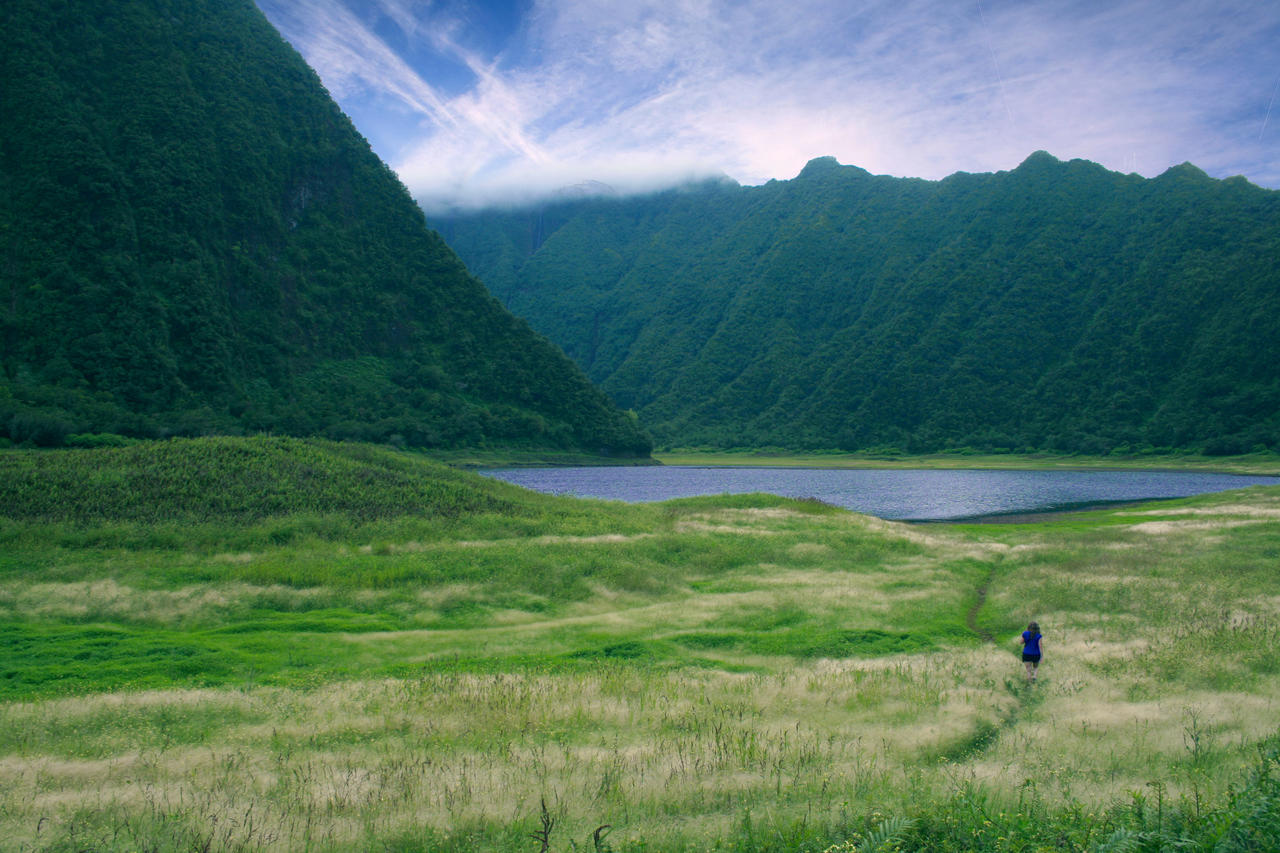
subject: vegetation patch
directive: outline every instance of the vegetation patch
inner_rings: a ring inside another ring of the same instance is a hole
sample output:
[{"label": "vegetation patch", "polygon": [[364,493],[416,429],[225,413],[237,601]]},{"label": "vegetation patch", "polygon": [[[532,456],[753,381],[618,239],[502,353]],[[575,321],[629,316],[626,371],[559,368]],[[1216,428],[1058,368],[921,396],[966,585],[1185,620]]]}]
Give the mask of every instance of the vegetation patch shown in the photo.
[{"label": "vegetation patch", "polygon": [[[180,851],[200,846],[268,850],[422,849],[523,851],[543,832],[550,850],[704,850],[853,851],[880,837],[923,852],[1125,848],[1136,837],[1167,847],[1259,842],[1276,828],[1275,627],[1280,621],[1275,525],[1235,523],[1274,511],[1280,493],[1263,489],[1018,524],[907,526],[761,494],[631,506],[540,495],[388,450],[260,438],[178,441],[151,446],[155,461],[116,455],[149,447],[86,449],[5,463],[49,472],[63,507],[87,507],[41,523],[21,501],[0,526],[0,828],[17,848]],[[324,488],[287,492],[278,510],[147,520],[125,501],[93,507],[90,491],[140,465],[184,469],[223,452],[227,491],[246,490],[282,456],[278,479],[303,464],[329,472]],[[1016,637],[1033,617],[1045,633],[1045,656],[1036,685],[1026,685]],[[345,491],[344,477],[368,490],[350,513],[312,514],[315,495]],[[431,492],[432,482],[470,496],[446,514],[430,503],[396,503],[406,487]],[[1213,528],[1153,537],[1141,524],[1192,516]],[[78,490],[66,467],[99,472]],[[363,476],[385,468],[426,482]]]},{"label": "vegetation patch", "polygon": [[908,652],[919,652],[931,648],[936,641],[930,637],[905,633],[891,633],[874,629],[857,631],[834,631],[807,638],[797,645],[799,655],[805,657],[877,657]]}]

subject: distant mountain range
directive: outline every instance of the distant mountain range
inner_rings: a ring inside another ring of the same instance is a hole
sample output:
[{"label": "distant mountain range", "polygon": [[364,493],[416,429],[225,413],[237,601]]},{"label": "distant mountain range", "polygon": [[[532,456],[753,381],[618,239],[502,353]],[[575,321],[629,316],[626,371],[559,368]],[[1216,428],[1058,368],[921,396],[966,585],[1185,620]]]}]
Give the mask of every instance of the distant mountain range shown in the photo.
[{"label": "distant mountain range", "polygon": [[748,188],[720,180],[641,198],[565,200],[522,211],[494,211],[431,221],[472,270],[508,307],[562,347],[621,405],[637,411],[660,445],[710,448],[1047,450],[1098,453],[1167,449],[1230,453],[1280,447],[1280,195],[1237,178],[1215,181],[1188,164],[1150,180],[1038,152],[1010,172],[953,175],[940,181],[878,177],[830,158],[813,159],[795,179]]},{"label": "distant mountain range", "polygon": [[407,192],[330,99],[317,77],[249,0],[63,0],[5,0],[0,70],[0,441],[52,445],[186,434],[265,432],[390,442],[423,447],[493,446],[566,449],[620,455],[647,455],[651,443],[634,418],[618,410],[558,349],[494,301],[426,222]]}]

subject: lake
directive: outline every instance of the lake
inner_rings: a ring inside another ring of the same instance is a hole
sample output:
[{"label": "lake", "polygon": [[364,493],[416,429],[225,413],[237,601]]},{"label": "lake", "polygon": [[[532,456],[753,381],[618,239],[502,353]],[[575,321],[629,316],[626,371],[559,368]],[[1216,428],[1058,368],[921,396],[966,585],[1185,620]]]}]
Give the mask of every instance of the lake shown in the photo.
[{"label": "lake", "polygon": [[1168,471],[923,470],[813,469],[786,468],[653,466],[649,467],[587,467],[494,469],[482,473],[541,492],[636,502],[645,502],[712,494],[762,492],[797,498],[813,498],[858,512],[892,520],[937,521],[1062,510],[1106,503],[1180,497],[1242,488],[1252,485],[1280,485],[1280,477]]}]

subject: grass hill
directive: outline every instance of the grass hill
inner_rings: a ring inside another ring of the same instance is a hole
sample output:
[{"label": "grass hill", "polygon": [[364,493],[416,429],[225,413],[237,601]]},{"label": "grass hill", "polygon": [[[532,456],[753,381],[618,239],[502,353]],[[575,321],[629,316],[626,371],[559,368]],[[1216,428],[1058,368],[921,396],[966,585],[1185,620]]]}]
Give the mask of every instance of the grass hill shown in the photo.
[{"label": "grass hill", "polygon": [[46,446],[93,442],[101,434],[143,437],[255,432],[357,439],[439,448],[490,446],[561,449],[618,455],[647,455],[649,441],[632,419],[615,408],[557,348],[499,306],[425,222],[409,194],[338,109],[301,57],[278,35],[250,0],[123,0],[12,0],[0,11],[4,48],[0,55],[0,253],[0,438]]},{"label": "grass hill", "polygon": [[1225,454],[1280,447],[1280,196],[1239,179],[1215,180],[1188,164],[1151,179],[1115,173],[1087,161],[1062,162],[1040,151],[1009,173],[956,174],[938,182],[877,176],[828,158],[813,160],[795,179],[746,188],[723,180],[641,198],[568,200],[525,211],[496,211],[433,221],[471,268],[511,309],[559,344],[622,406],[634,409],[664,447],[943,450],[1110,452],[1161,449]]},{"label": "grass hill", "polygon": [[517,493],[434,462],[359,444],[314,439],[207,437],[138,444],[117,448],[0,454],[0,505],[6,518],[28,522],[69,523],[110,523],[247,524],[290,515],[341,516],[363,521],[412,515],[449,518],[491,511],[518,514],[524,501],[516,499]]}]

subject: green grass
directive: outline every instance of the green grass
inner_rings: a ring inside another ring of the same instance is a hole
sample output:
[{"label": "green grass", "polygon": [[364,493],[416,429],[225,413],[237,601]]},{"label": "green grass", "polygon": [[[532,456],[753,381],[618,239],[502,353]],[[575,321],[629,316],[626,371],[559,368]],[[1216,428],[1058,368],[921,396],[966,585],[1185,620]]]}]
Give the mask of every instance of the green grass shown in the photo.
[{"label": "green grass", "polygon": [[[200,439],[114,449],[0,453],[5,493],[0,528],[0,826],[12,847],[33,850],[532,850],[546,832],[550,850],[597,849],[622,850],[860,851],[892,835],[904,850],[1242,849],[1280,822],[1276,759],[1280,629],[1280,489],[1257,489],[1003,525],[903,525],[767,495],[724,496],[635,505],[544,496],[408,455],[369,447],[270,439]],[[1047,634],[1041,684],[1025,687],[1014,638],[1035,617]],[[220,492],[202,503],[192,481]]]}]

